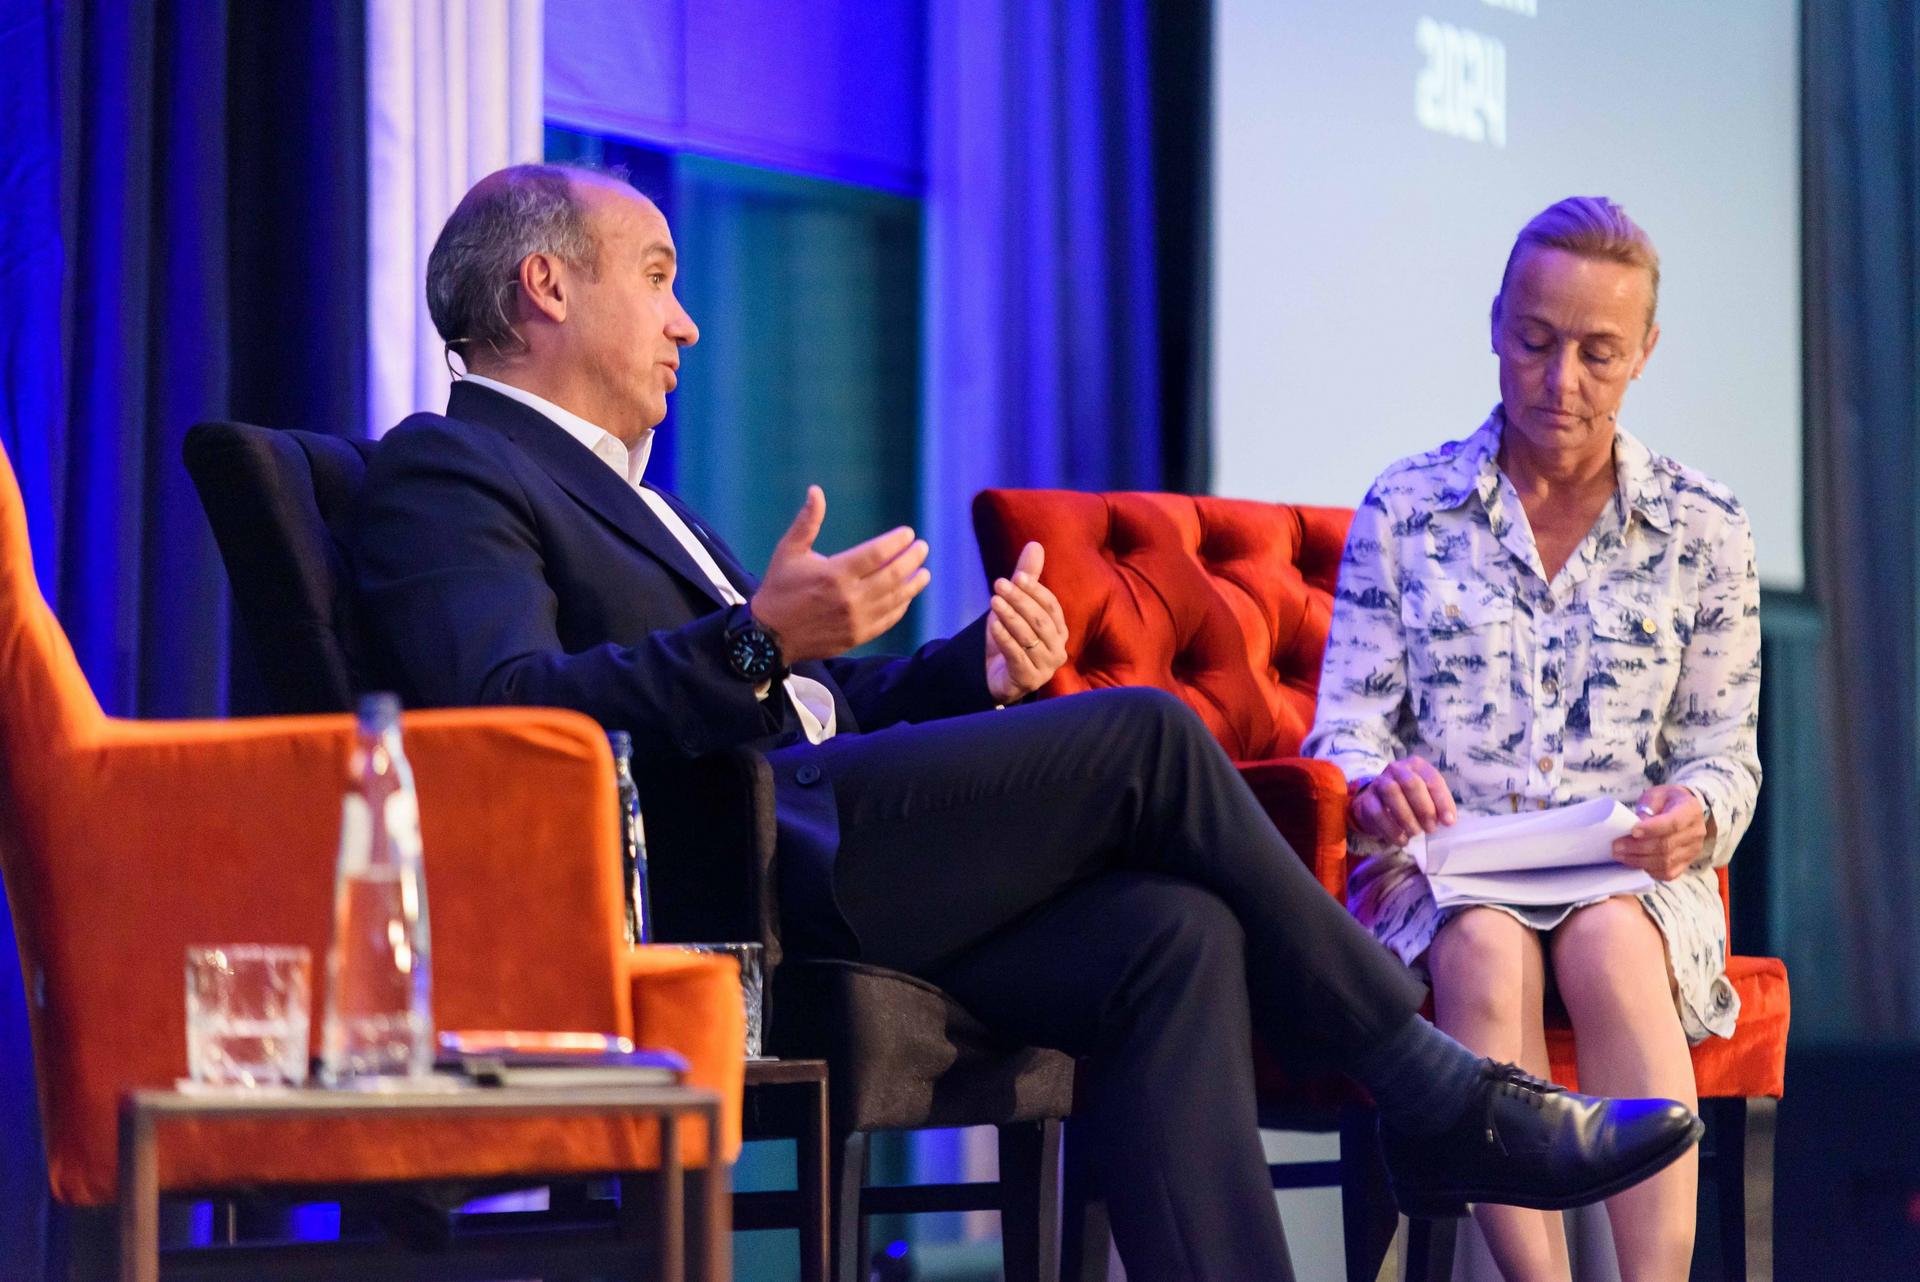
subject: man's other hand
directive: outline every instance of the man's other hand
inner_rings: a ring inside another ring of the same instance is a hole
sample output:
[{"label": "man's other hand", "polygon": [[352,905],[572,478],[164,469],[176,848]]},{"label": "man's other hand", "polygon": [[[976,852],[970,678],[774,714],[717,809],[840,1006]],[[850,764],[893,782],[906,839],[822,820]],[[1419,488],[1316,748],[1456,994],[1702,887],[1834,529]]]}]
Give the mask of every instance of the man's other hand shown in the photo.
[{"label": "man's other hand", "polygon": [[830,557],[813,550],[827,507],[822,489],[811,485],[802,508],[775,548],[760,586],[749,603],[754,620],[777,635],[784,663],[835,657],[884,633],[901,619],[911,602],[931,580],[925,565],[929,546],[904,525]]},{"label": "man's other hand", "polygon": [[1011,578],[995,580],[986,631],[986,678],[995,701],[1007,705],[1042,687],[1066,661],[1068,630],[1062,609],[1055,595],[1039,581],[1045,554],[1039,542],[1028,542],[1022,550]]}]

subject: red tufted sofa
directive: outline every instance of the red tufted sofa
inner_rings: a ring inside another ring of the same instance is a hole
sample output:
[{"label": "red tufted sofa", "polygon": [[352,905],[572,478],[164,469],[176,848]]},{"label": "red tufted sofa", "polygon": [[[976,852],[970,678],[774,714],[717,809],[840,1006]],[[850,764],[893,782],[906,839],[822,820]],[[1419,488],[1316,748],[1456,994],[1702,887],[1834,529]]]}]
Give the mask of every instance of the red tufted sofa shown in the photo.
[{"label": "red tufted sofa", "polygon": [[[1240,768],[1274,821],[1329,892],[1344,901],[1346,781],[1331,763],[1296,757],[1312,718],[1350,510],[1168,494],[987,490],[972,505],[976,533],[988,578],[1008,574],[1025,542],[1036,539],[1046,547],[1045,580],[1061,601],[1070,631],[1068,662],[1042,694],[1054,696],[1105,686],[1149,685],[1177,693],[1195,709]],[[1733,957],[1728,969],[1743,1002],[1736,1036],[1703,1044],[1694,1054],[1697,1081],[1710,1126],[1706,1173],[1718,1199],[1723,1276],[1770,1276],[1773,1106],[1782,1091],[1790,1006],[1785,967],[1778,959]],[[1263,1115],[1286,1114],[1302,1098],[1329,1103],[1324,1085],[1296,1083],[1262,1055]],[[1571,1029],[1560,1019],[1548,1029],[1555,1080],[1577,1086]]]}]

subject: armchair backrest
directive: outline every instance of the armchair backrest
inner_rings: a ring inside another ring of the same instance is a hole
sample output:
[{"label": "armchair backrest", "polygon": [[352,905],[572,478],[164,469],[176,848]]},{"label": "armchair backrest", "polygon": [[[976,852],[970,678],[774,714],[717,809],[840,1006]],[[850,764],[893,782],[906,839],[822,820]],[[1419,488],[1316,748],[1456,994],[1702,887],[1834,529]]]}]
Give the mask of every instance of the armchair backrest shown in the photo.
[{"label": "armchair backrest", "polygon": [[972,515],[988,576],[1007,575],[1026,541],[1037,540],[1046,548],[1046,578],[1062,602],[1070,630],[1068,662],[1048,688],[1049,695],[1120,684],[1157,686],[1185,698],[1236,761],[1295,755],[1311,725],[1350,510],[1158,493],[1087,493],[1053,490],[986,490],[976,497]]},{"label": "armchair backrest", "polygon": [[258,656],[272,711],[282,714],[345,711],[364,684],[354,598],[339,537],[357,499],[376,442],[231,422],[198,423],[186,435],[182,453],[214,532],[235,593],[237,611]]},{"label": "armchair backrest", "polygon": [[[28,1013],[51,1191],[64,1204],[90,1207],[113,1199],[116,1106],[125,1088],[165,1086],[185,1069],[181,952],[189,944],[246,941],[304,944],[322,959],[330,936],[332,875],[352,719],[346,715],[147,722],[105,717],[34,577],[23,504],[6,451],[0,449],[0,869],[29,996]],[[611,763],[600,731],[579,715],[551,710],[462,710],[408,713],[405,730],[419,785],[434,919],[436,1011],[450,1027],[635,1029],[628,955],[620,936],[620,893]]]},{"label": "armchair backrest", "polygon": [[91,739],[105,721],[104,714],[80,667],[69,640],[42,595],[34,569],[23,498],[5,449],[0,447],[0,778],[31,787],[37,763],[46,752]]}]

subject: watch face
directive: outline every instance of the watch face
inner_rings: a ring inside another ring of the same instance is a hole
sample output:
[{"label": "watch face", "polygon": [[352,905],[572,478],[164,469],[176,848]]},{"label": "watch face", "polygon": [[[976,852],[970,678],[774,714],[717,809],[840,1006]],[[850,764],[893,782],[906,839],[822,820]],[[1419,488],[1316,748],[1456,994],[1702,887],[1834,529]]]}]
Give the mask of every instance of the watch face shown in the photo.
[{"label": "watch face", "polygon": [[776,653],[772,636],[759,628],[745,628],[729,637],[728,657],[731,665],[738,674],[749,679],[759,680],[770,675],[775,665]]}]

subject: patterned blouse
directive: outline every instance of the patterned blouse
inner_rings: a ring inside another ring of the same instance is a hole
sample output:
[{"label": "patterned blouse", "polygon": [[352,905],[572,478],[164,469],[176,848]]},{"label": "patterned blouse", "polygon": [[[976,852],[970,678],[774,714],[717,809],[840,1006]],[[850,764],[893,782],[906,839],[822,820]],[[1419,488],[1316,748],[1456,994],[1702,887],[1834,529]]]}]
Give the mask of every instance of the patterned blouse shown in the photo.
[{"label": "patterned blouse", "polygon": [[[1517,494],[1496,463],[1504,419],[1499,408],[1474,435],[1394,464],[1378,477],[1356,513],[1344,553],[1314,726],[1302,752],[1339,763],[1350,780],[1375,776],[1394,758],[1419,754],[1446,778],[1462,813],[1490,814],[1612,797],[1631,807],[1650,783],[1684,784],[1702,798],[1716,829],[1694,867],[1638,896],[1664,935],[1689,1039],[1731,1035],[1739,1003],[1725,972],[1727,937],[1714,868],[1726,864],[1751,821],[1761,773],[1755,746],[1760,662],[1758,588],[1749,520],[1729,490],[1617,431],[1615,499],[1550,583]],[[1417,965],[1444,920],[1408,853],[1354,832],[1349,910],[1405,961]],[[1557,909],[1508,911],[1541,929],[1556,925],[1576,904]]]}]

